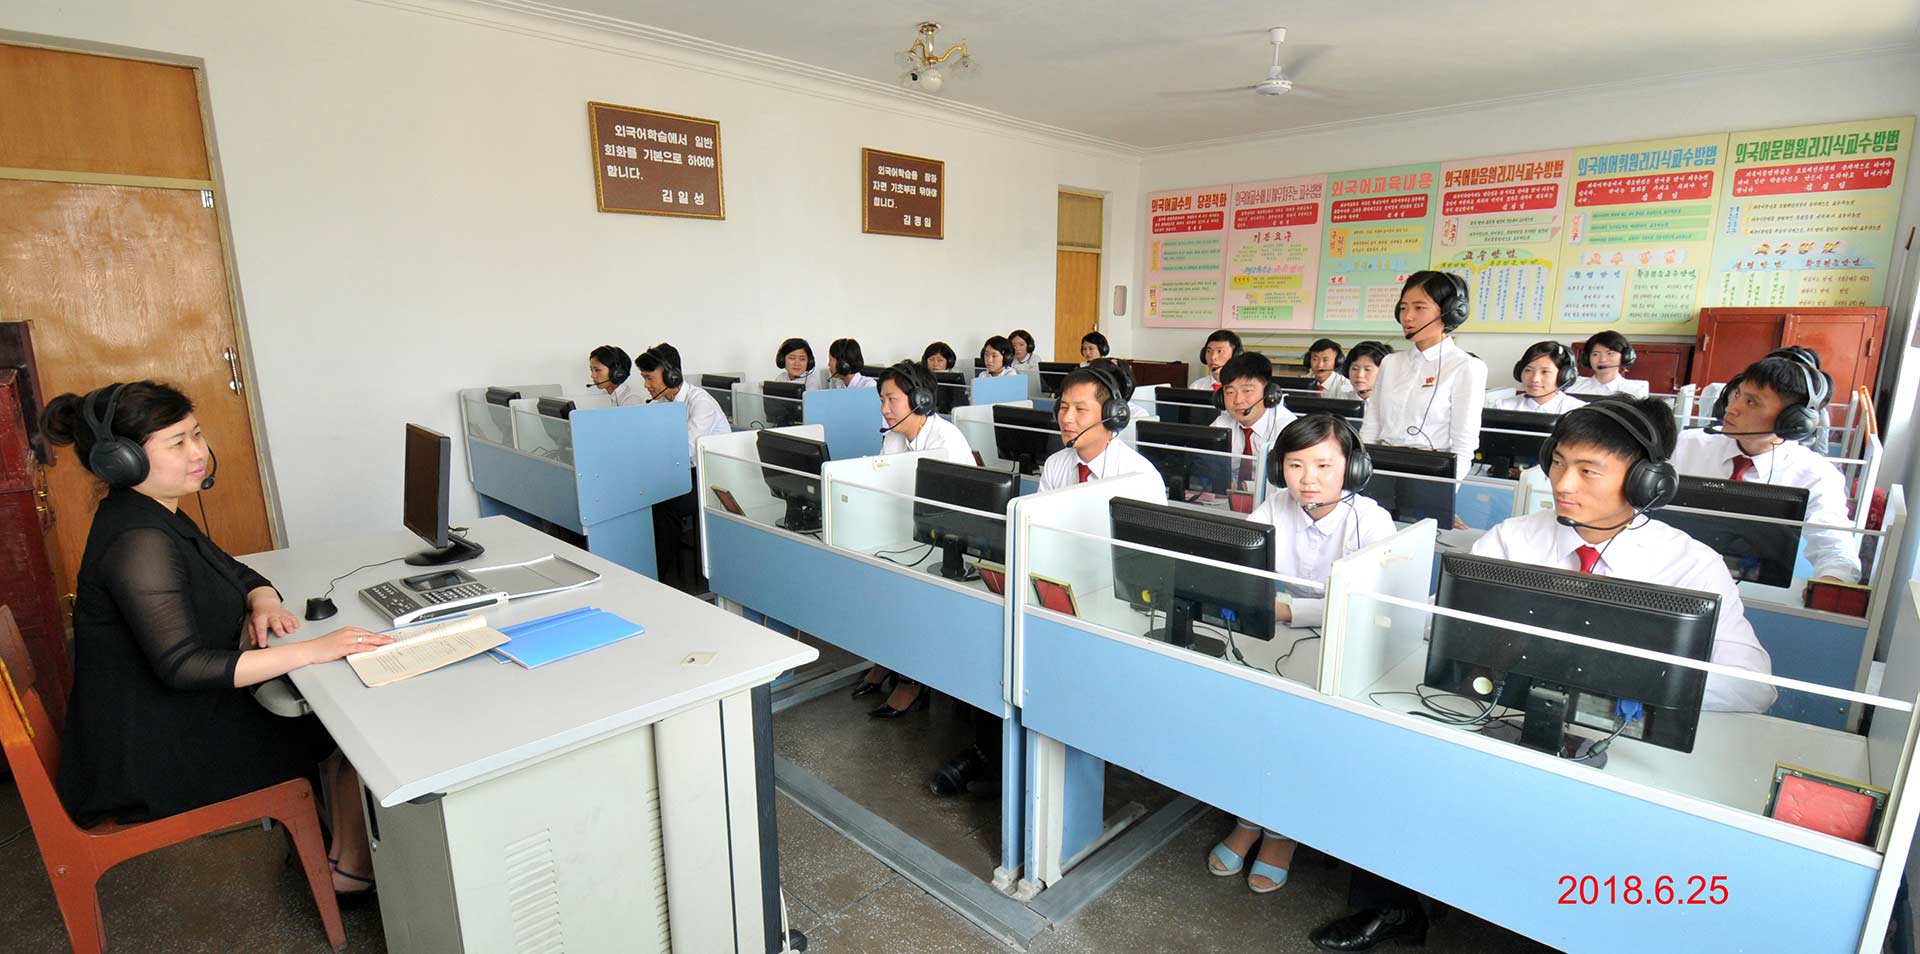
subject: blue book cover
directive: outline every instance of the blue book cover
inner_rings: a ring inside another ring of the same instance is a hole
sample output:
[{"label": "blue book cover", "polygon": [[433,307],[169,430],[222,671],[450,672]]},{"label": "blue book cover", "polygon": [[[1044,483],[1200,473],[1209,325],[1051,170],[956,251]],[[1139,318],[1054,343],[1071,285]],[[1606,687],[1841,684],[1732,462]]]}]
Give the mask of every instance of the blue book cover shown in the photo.
[{"label": "blue book cover", "polygon": [[494,653],[530,669],[593,650],[644,633],[644,627],[611,613],[593,608],[585,608],[503,628],[501,632],[510,637],[510,642],[494,649]]}]

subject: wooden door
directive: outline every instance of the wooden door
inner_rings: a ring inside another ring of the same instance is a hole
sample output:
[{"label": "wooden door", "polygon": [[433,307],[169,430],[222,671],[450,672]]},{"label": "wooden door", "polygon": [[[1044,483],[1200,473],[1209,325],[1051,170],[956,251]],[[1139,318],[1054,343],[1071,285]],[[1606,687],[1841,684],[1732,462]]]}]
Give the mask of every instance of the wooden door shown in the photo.
[{"label": "wooden door", "polygon": [[1056,312],[1053,361],[1078,363],[1081,359],[1079,350],[1080,340],[1086,333],[1096,330],[1098,321],[1100,255],[1096,252],[1059,250],[1056,254]]},{"label": "wooden door", "polygon": [[1726,382],[1750,365],[1778,347],[1786,313],[1777,309],[1705,308],[1700,313],[1698,351],[1693,362],[1691,380],[1697,387]]},{"label": "wooden door", "polygon": [[1796,345],[1812,349],[1821,356],[1822,369],[1834,380],[1833,400],[1842,404],[1849,400],[1855,388],[1864,386],[1873,394],[1877,380],[1885,318],[1885,309],[1861,309],[1842,312],[1807,313],[1797,311],[1786,315],[1781,340],[1781,347]]}]

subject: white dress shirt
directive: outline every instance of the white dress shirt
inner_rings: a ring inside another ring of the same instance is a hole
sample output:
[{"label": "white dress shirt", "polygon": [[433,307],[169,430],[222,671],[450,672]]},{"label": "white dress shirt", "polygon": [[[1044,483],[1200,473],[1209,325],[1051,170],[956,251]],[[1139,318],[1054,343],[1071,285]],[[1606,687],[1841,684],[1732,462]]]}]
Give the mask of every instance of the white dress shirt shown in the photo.
[{"label": "white dress shirt", "polygon": [[1214,390],[1219,386],[1220,382],[1210,373],[1195,379],[1189,386],[1189,389],[1196,390]]},{"label": "white dress shirt", "polygon": [[1563,414],[1584,406],[1586,403],[1570,396],[1564,391],[1554,391],[1545,404],[1538,403],[1530,396],[1522,392],[1493,401],[1487,405],[1489,409],[1551,414]]},{"label": "white dress shirt", "polygon": [[[1771,661],[1744,615],[1744,605],[1721,557],[1681,531],[1654,519],[1643,518],[1596,548],[1601,552],[1593,573],[1718,595],[1719,606],[1710,662],[1763,674],[1771,674]],[[1586,544],[1575,529],[1559,525],[1551,508],[1502,521],[1474,543],[1473,554],[1558,569],[1578,570],[1580,562],[1576,550]],[[1765,712],[1777,695],[1772,685],[1710,674],[1706,680],[1703,708],[1713,710]]]},{"label": "white dress shirt", "polygon": [[1038,360],[1037,353],[1029,352],[1027,358],[1023,360],[1016,357],[1010,365],[1016,372],[1038,371]]},{"label": "white dress shirt", "polygon": [[616,406],[635,406],[648,403],[648,398],[644,388],[635,386],[635,380],[630,376],[628,380],[618,385],[611,394],[612,403]]},{"label": "white dress shirt", "polygon": [[981,378],[986,378],[1016,376],[1020,373],[1010,364],[1004,366],[998,374],[989,372],[983,370],[976,375],[976,379]]},{"label": "white dress shirt", "polygon": [[1632,379],[1619,375],[1612,382],[1602,383],[1589,376],[1581,376],[1567,391],[1576,394],[1604,394],[1621,393],[1634,397],[1645,397],[1650,395],[1650,382]]},{"label": "white dress shirt", "polygon": [[803,383],[805,391],[818,390],[826,387],[827,377],[824,369],[816,368],[815,370],[805,373],[799,377],[792,377],[782,368],[773,380],[789,383]]},{"label": "white dress shirt", "polygon": [[[1091,471],[1090,480],[1140,473],[1151,475],[1158,493],[1164,498],[1165,490],[1164,480],[1152,463],[1116,435],[1111,438],[1103,451],[1092,460],[1085,462]],[[1043,465],[1038,487],[1041,491],[1070,486],[1080,482],[1076,465],[1082,463],[1076,448],[1066,447],[1048,457]]]},{"label": "white dress shirt", "polygon": [[1456,479],[1467,476],[1478,442],[1488,371],[1485,362],[1464,352],[1450,335],[1429,349],[1400,351],[1384,356],[1365,411],[1361,432],[1363,442],[1432,449],[1453,453],[1456,460]]},{"label": "white dress shirt", "polygon": [[875,380],[859,372],[855,372],[850,378],[844,381],[837,377],[829,377],[825,389],[833,389],[874,388],[878,385]]},{"label": "white dress shirt", "polygon": [[[1282,404],[1266,410],[1252,426],[1255,462],[1253,470],[1257,478],[1261,467],[1257,462],[1266,458],[1281,431],[1297,417]],[[1237,482],[1241,462],[1246,459],[1245,448],[1246,444],[1245,427],[1229,412],[1222,412],[1213,423],[1214,427],[1230,430],[1233,436],[1231,443],[1234,473]],[[1265,479],[1278,483],[1278,474],[1267,474]]]},{"label": "white dress shirt", "polygon": [[686,404],[688,453],[690,463],[695,459],[696,442],[700,437],[731,432],[731,426],[724,411],[715,399],[702,388],[683,382],[672,399],[657,399],[648,403],[681,403]]},{"label": "white dress shirt", "polygon": [[1276,491],[1247,516],[1251,520],[1275,526],[1274,573],[1323,583],[1320,594],[1310,597],[1295,595],[1291,600],[1291,626],[1297,628],[1317,627],[1322,623],[1324,615],[1324,583],[1328,579],[1333,562],[1393,534],[1396,530],[1390,514],[1370,497],[1352,494],[1315,521],[1299,506],[1289,491]]},{"label": "white dress shirt", "polygon": [[[1805,488],[1809,493],[1806,522],[1848,527],[1854,523],[1848,515],[1845,482],[1840,470],[1813,449],[1787,441],[1753,457],[1754,464],[1741,481]],[[1746,456],[1733,437],[1690,428],[1680,434],[1672,462],[1680,474],[1719,479],[1730,478],[1735,457]],[[1808,561],[1812,564],[1815,576],[1829,576],[1847,583],[1859,583],[1862,571],[1859,537],[1847,531],[1803,529]]]},{"label": "white dress shirt", "polygon": [[1333,399],[1358,400],[1359,396],[1357,391],[1345,376],[1336,371],[1331,373],[1324,382],[1320,382],[1318,397]]},{"label": "white dress shirt", "polygon": [[962,431],[955,425],[935,415],[928,415],[914,439],[908,440],[900,430],[891,430],[883,438],[881,454],[888,455],[916,451],[933,452],[937,457],[957,464],[976,465],[971,448]]}]

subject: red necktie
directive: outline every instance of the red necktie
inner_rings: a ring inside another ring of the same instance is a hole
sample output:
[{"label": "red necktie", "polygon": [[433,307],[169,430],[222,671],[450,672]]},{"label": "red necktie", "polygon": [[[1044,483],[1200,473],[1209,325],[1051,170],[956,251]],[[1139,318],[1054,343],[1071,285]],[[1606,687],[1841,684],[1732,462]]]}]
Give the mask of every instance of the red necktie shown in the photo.
[{"label": "red necktie", "polygon": [[1736,456],[1732,461],[1731,480],[1740,481],[1746,474],[1754,469],[1755,463],[1751,457],[1745,456]]},{"label": "red necktie", "polygon": [[1590,545],[1584,545],[1576,549],[1575,553],[1580,561],[1579,572],[1591,574],[1598,562],[1600,557],[1599,551]]},{"label": "red necktie", "polygon": [[1239,481],[1246,482],[1253,480],[1254,463],[1253,458],[1255,453],[1254,446],[1254,433],[1251,427],[1242,426],[1244,437],[1243,458],[1239,471]]},{"label": "red necktie", "polygon": [[1217,391],[1221,390],[1222,384],[1216,381],[1212,386],[1212,390]]},{"label": "red necktie", "polygon": [[1084,483],[1091,479],[1092,473],[1090,468],[1085,462],[1077,463],[1078,481]]}]

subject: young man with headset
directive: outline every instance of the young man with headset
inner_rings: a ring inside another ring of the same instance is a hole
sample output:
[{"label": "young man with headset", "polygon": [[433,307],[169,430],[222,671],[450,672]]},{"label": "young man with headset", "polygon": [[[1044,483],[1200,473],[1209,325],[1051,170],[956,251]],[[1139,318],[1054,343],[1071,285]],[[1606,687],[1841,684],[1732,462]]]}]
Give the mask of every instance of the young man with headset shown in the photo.
[{"label": "young man with headset", "polygon": [[1344,354],[1339,344],[1331,339],[1321,338],[1314,341],[1303,356],[1303,363],[1318,386],[1319,396],[1324,398],[1354,400],[1359,396],[1353,385],[1338,369],[1342,365]]},{"label": "young man with headset", "polygon": [[1626,378],[1624,372],[1632,367],[1638,358],[1631,342],[1619,332],[1608,330],[1594,335],[1585,342],[1580,353],[1580,365],[1591,372],[1591,376],[1580,378],[1567,389],[1571,394],[1625,394],[1632,397],[1646,397],[1650,392],[1649,382]]},{"label": "young man with headset", "polygon": [[1521,386],[1516,394],[1492,403],[1491,409],[1553,414],[1563,414],[1581,406],[1585,403],[1569,396],[1566,389],[1576,381],[1577,373],[1573,352],[1560,342],[1548,340],[1535,343],[1528,348],[1514,366],[1514,378]]},{"label": "young man with headset", "polygon": [[1244,352],[1228,361],[1220,371],[1221,389],[1215,392],[1215,403],[1223,410],[1212,426],[1233,431],[1235,481],[1242,483],[1254,480],[1255,462],[1264,459],[1283,429],[1295,420],[1295,415],[1284,406],[1280,387],[1273,379],[1271,361],[1258,352]]},{"label": "young man with headset", "polygon": [[[1845,482],[1840,470],[1805,443],[1824,438],[1824,410],[1832,386],[1812,353],[1800,348],[1779,349],[1747,367],[1729,382],[1714,410],[1715,424],[1681,433],[1673,459],[1676,469],[1686,475],[1805,488],[1809,491],[1807,522],[1832,526],[1852,525],[1847,506]],[[1805,529],[1806,555],[1818,578],[1858,584],[1862,573],[1858,536],[1847,531]]]},{"label": "young man with headset", "polygon": [[[687,414],[686,430],[689,467],[695,466],[697,440],[704,436],[730,433],[730,423],[718,403],[705,389],[685,383],[677,350],[664,341],[646,350],[635,361],[651,403],[684,403]],[[693,490],[653,506],[656,564],[660,580],[695,595],[704,591],[707,584],[700,570],[699,541],[697,530],[698,480],[693,481]]]},{"label": "young man with headset", "polygon": [[1195,379],[1188,387],[1193,390],[1219,390],[1224,384],[1219,374],[1227,362],[1244,351],[1242,339],[1232,330],[1220,329],[1208,334],[1198,359],[1207,373]]},{"label": "young man with headset", "polygon": [[1164,487],[1157,469],[1141,453],[1117,438],[1133,416],[1127,401],[1128,388],[1123,378],[1105,366],[1080,367],[1064,376],[1055,412],[1064,447],[1045,460],[1037,486],[1043,491],[1099,479],[1137,473],[1152,475],[1164,495]]},{"label": "young man with headset", "polygon": [[640,371],[650,403],[681,403],[687,406],[687,447],[690,464],[694,459],[697,439],[703,436],[730,433],[731,427],[724,411],[709,393],[699,387],[686,385],[676,350],[664,342],[642,353],[634,364]]},{"label": "young man with headset", "polygon": [[[1765,675],[1771,672],[1770,660],[1744,616],[1744,606],[1722,559],[1702,543],[1647,515],[1673,498],[1678,477],[1668,459],[1676,438],[1671,409],[1656,399],[1608,398],[1564,414],[1541,448],[1540,460],[1548,467],[1555,507],[1503,521],[1478,540],[1471,550],[1477,555],[1566,570],[1613,576],[1713,594],[1720,600],[1710,662]],[[1365,951],[1389,939],[1423,942],[1428,920],[1417,893],[1355,867],[1348,903],[1357,910],[1312,932],[1310,939],[1324,951]],[[1705,682],[1704,710],[1763,712],[1775,701],[1775,690],[1766,684],[1710,674]]]},{"label": "young man with headset", "polygon": [[1478,443],[1488,370],[1484,361],[1465,352],[1453,340],[1452,335],[1469,317],[1468,283],[1452,273],[1424,270],[1411,275],[1404,285],[1396,312],[1404,336],[1415,348],[1383,357],[1377,380],[1368,402],[1362,428],[1363,442],[1431,449],[1451,453],[1455,459],[1455,476],[1462,479],[1468,474]]}]

